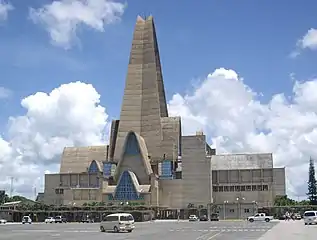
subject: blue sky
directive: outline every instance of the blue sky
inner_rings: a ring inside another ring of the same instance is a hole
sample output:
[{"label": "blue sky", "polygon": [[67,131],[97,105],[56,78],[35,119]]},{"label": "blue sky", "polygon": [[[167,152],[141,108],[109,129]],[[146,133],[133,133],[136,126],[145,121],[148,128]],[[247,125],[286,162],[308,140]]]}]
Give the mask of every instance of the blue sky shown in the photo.
[{"label": "blue sky", "polygon": [[[85,0],[61,0],[56,1],[42,0],[0,0],[0,187],[7,188],[9,180],[1,177],[11,171],[16,178],[21,191],[31,192],[32,182],[43,182],[43,173],[57,171],[61,151],[65,145],[88,145],[102,142],[100,136],[111,119],[119,117],[133,31],[137,15],[153,15],[156,27],[166,92],[171,114],[181,116],[186,135],[202,128],[207,133],[209,142],[220,152],[273,152],[276,166],[287,166],[289,192],[294,196],[305,196],[305,180],[302,176],[307,173],[309,156],[317,159],[317,84],[317,53],[317,21],[316,16],[317,2],[312,0],[303,1],[243,0],[168,1],[128,0],[125,7],[111,4],[110,0],[86,0],[87,5],[78,5]],[[52,38],[47,31],[66,30],[70,25],[75,37],[67,47],[52,40],[66,41],[60,31]],[[1,10],[1,3],[10,3],[13,8],[4,19]],[[60,93],[47,97],[36,92],[49,93],[57,87]],[[96,107],[97,91],[101,97],[101,104],[106,110]],[[4,88],[12,92],[6,99],[1,92]],[[116,15],[120,21],[108,22],[114,19],[113,10],[121,13]],[[94,87],[80,84],[68,84],[77,81],[89,83]],[[23,166],[22,171],[12,166]],[[1,158],[7,161],[1,166]],[[60,84],[67,84],[62,89]]]},{"label": "blue sky", "polygon": [[299,80],[316,76],[316,55],[308,51],[296,59],[289,58],[289,54],[294,48],[297,40],[310,28],[317,25],[315,11],[317,7],[316,1],[281,1],[266,0],[262,1],[201,1],[197,2],[185,1],[181,4],[168,1],[148,1],[144,0],[130,1],[120,23],[107,26],[105,32],[102,33],[83,27],[79,34],[81,45],[68,50],[51,45],[47,34],[42,28],[30,21],[27,8],[42,6],[44,1],[35,0],[29,1],[12,0],[15,10],[11,12],[8,19],[0,28],[0,52],[1,86],[13,90],[13,96],[0,105],[2,125],[9,116],[24,114],[19,103],[22,98],[39,91],[48,92],[63,83],[79,80],[93,84],[102,97],[101,102],[105,105],[110,116],[118,117],[123,90],[133,30],[137,14],[152,14],[155,19],[168,100],[176,92],[184,93],[190,88],[193,79],[202,78],[215,69],[221,67],[231,68],[243,76],[245,82],[257,92],[261,92],[266,96],[281,92],[290,93],[293,84],[288,76],[294,72]]}]

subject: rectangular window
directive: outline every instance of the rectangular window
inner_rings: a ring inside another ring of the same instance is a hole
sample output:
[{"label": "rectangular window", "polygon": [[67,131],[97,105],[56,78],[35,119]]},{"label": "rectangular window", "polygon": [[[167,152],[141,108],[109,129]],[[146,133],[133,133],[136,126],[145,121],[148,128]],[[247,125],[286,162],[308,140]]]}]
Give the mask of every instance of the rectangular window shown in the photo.
[{"label": "rectangular window", "polygon": [[61,195],[65,194],[64,193],[64,189],[55,189],[55,193]]},{"label": "rectangular window", "polygon": [[230,186],[230,192],[234,192],[235,189],[234,186]]},{"label": "rectangular window", "polygon": [[257,186],[256,185],[252,185],[252,191],[257,191]]},{"label": "rectangular window", "polygon": [[236,192],[240,192],[240,186],[235,186],[235,190]]},{"label": "rectangular window", "polygon": [[268,185],[263,185],[263,191],[268,191]]},{"label": "rectangular window", "polygon": [[246,187],[246,191],[251,191],[251,185],[247,185]]},{"label": "rectangular window", "polygon": [[246,186],[241,186],[241,191],[246,191]]},{"label": "rectangular window", "polygon": [[229,191],[229,186],[224,186],[224,191],[227,192]]},{"label": "rectangular window", "polygon": [[230,209],[229,211],[230,213],[234,213],[234,209]]},{"label": "rectangular window", "polygon": [[213,186],[213,192],[218,192],[218,187],[217,186]]},{"label": "rectangular window", "polygon": [[251,211],[248,209],[244,209],[245,214],[246,213],[249,213]]},{"label": "rectangular window", "polygon": [[223,192],[223,186],[219,186],[218,190],[219,192]]},{"label": "rectangular window", "polygon": [[262,191],[262,185],[257,185],[257,191]]}]

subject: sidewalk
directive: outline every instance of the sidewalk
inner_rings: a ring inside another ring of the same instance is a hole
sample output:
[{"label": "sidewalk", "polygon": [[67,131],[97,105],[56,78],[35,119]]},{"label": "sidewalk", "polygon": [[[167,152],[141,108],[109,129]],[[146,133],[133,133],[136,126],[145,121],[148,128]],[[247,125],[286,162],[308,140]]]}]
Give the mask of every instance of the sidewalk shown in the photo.
[{"label": "sidewalk", "polygon": [[290,222],[281,221],[275,226],[266,233],[260,238],[257,240],[279,240],[283,239],[292,240],[313,240],[317,239],[317,225],[311,225],[305,226],[303,221],[302,220],[300,221],[288,221]]}]

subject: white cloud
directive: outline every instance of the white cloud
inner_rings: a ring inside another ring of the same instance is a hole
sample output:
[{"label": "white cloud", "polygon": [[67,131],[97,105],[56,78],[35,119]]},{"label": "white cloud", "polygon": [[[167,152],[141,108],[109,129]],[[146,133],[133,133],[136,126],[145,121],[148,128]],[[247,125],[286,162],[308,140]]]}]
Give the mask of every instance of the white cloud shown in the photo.
[{"label": "white cloud", "polygon": [[312,28],[307,31],[307,32],[302,38],[297,41],[296,48],[290,55],[291,58],[295,58],[300,55],[301,51],[305,49],[313,50],[317,50],[317,29]]},{"label": "white cloud", "polygon": [[308,163],[310,155],[317,160],[317,98],[314,93],[317,89],[317,79],[304,82],[296,82],[293,89],[293,93],[290,98],[280,94],[274,95],[268,103],[260,103],[258,94],[248,87],[233,70],[227,70],[222,68],[216,70],[205,79],[200,86],[196,87],[191,95],[182,96],[176,93],[168,104],[171,115],[182,115],[184,134],[193,134],[201,128],[213,140],[213,145],[217,147],[217,152],[274,152],[275,166],[287,166],[288,194],[304,196],[307,190],[306,183],[308,175]]},{"label": "white cloud", "polygon": [[84,25],[101,32],[104,32],[105,25],[117,22],[121,17],[125,9],[125,5],[121,3],[110,0],[63,0],[57,1],[57,0],[38,9],[30,8],[30,19],[35,23],[39,23],[43,25],[49,33],[52,44],[66,48],[70,48],[73,42],[77,40],[77,34],[79,27]]},{"label": "white cloud", "polygon": [[10,3],[3,0],[0,0],[0,21],[4,21],[7,20],[8,16],[8,12],[14,9],[12,5],[11,3],[10,5]]},{"label": "white cloud", "polygon": [[24,98],[21,102],[22,107],[26,110],[26,115],[9,118],[9,127],[6,139],[0,137],[0,189],[4,188],[9,190],[9,177],[13,176],[16,180],[14,184],[16,192],[30,195],[35,184],[39,191],[43,186],[43,181],[44,173],[58,171],[58,165],[60,162],[60,154],[65,146],[83,146],[95,144],[102,144],[107,137],[103,134],[108,134],[108,116],[103,107],[99,105],[100,97],[92,85],[79,82],[76,82],[62,85],[49,93],[39,92],[33,95]]},{"label": "white cloud", "polygon": [[11,93],[11,90],[8,89],[0,86],[0,99],[7,98],[11,95],[12,91]]},{"label": "white cloud", "polygon": [[317,50],[317,29],[312,28],[302,37],[303,38],[299,40],[298,44],[301,48],[305,49],[307,48],[313,50]]}]

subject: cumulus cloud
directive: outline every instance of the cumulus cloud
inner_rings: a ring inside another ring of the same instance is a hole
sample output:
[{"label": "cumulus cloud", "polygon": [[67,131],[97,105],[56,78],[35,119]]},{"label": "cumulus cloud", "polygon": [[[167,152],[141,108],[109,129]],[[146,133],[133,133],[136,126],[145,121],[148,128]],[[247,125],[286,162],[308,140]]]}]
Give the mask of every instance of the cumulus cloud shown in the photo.
[{"label": "cumulus cloud", "polygon": [[313,28],[312,28],[307,31],[307,32],[302,38],[297,41],[297,48],[296,50],[292,52],[290,56],[293,58],[298,57],[296,56],[300,55],[301,50],[307,49],[312,50],[317,50],[317,29]]},{"label": "cumulus cloud", "polygon": [[9,177],[14,177],[15,192],[30,195],[34,186],[39,190],[43,188],[43,178],[45,172],[53,172],[58,171],[58,166],[60,162],[60,154],[65,146],[78,146],[97,145],[104,144],[108,133],[108,116],[104,108],[100,104],[100,96],[92,85],[79,82],[72,82],[74,83],[64,84],[48,93],[38,92],[23,99],[20,103],[27,113],[23,116],[13,117],[9,118],[9,126],[6,140],[0,136],[0,189],[9,189]]},{"label": "cumulus cloud", "polygon": [[208,75],[201,85],[195,88],[192,94],[183,96],[175,94],[168,104],[171,115],[178,115],[182,116],[184,134],[193,134],[198,130],[203,129],[217,149],[217,153],[266,152],[274,152],[275,166],[287,166],[288,193],[294,196],[297,195],[304,196],[307,190],[306,183],[308,175],[308,163],[310,155],[317,160],[317,99],[314,93],[317,89],[317,79],[304,82],[296,82],[293,88],[293,93],[291,97],[286,97],[283,93],[274,95],[268,103],[262,103],[258,94],[245,84],[235,71],[221,68]]},{"label": "cumulus cloud", "polygon": [[29,14],[32,21],[43,25],[50,35],[51,41],[54,45],[60,46],[66,48],[71,48],[73,41],[78,40],[77,33],[80,27],[84,26],[92,28],[98,31],[103,32],[106,25],[117,22],[121,17],[125,9],[125,5],[121,3],[110,0],[62,0],[58,1],[56,0],[37,9],[31,8]]},{"label": "cumulus cloud", "polygon": [[9,11],[13,10],[14,9],[12,4],[3,0],[0,0],[0,21],[4,21],[7,20]]},{"label": "cumulus cloud", "polygon": [[0,85],[0,99],[8,98],[12,93],[11,90],[7,89],[8,88],[2,87]]}]

